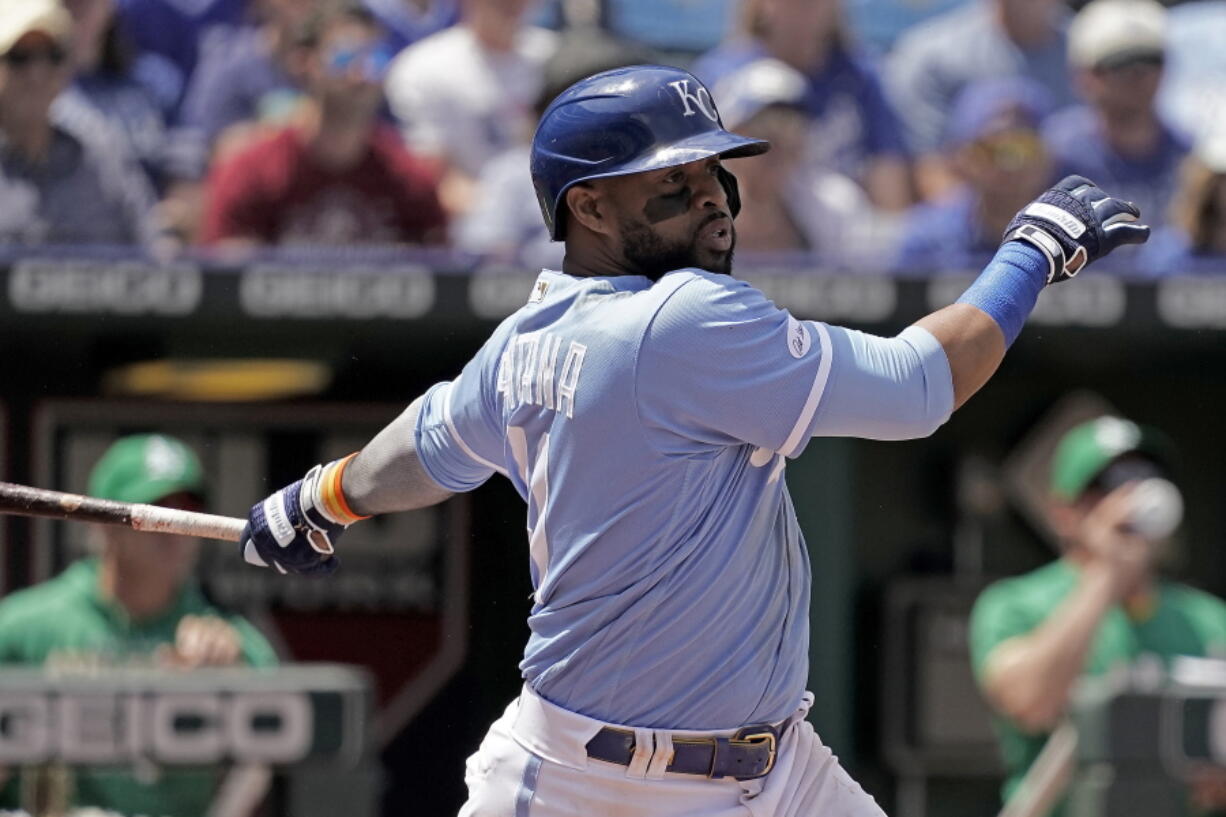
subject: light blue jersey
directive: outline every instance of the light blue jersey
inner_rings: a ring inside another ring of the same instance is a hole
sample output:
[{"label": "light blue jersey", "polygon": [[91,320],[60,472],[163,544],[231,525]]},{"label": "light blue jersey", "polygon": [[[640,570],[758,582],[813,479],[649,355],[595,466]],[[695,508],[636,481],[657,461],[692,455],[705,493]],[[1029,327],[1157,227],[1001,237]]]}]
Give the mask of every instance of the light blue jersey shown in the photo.
[{"label": "light blue jersey", "polygon": [[929,333],[912,328],[891,343],[902,352],[882,353],[887,341],[819,323],[798,321],[749,285],[728,276],[692,269],[673,272],[655,282],[639,276],[580,278],[544,271],[525,306],[501,324],[456,381],[435,385],[424,397],[417,432],[418,456],[434,480],[450,491],[473,490],[496,471],[508,477],[525,500],[534,597],[522,674],[535,692],[562,707],[607,722],[657,728],[722,729],[783,719],[797,708],[807,680],[810,569],[807,552],[783,478],[785,458],[798,455],[815,432],[879,437],[920,436],[943,422],[952,408],[952,388],[944,352]]}]

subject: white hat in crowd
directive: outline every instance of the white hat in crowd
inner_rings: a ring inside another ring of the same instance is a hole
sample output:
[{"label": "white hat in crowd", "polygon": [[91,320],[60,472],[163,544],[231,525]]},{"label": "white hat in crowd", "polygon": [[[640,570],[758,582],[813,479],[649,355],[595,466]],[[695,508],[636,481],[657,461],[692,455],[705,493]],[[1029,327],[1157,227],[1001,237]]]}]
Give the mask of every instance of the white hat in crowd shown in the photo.
[{"label": "white hat in crowd", "polygon": [[733,71],[716,83],[712,91],[725,128],[734,129],[740,126],[768,107],[777,106],[800,107],[807,90],[807,81],[804,76],[780,60],[772,58],[758,58]]},{"label": "white hat in crowd", "polygon": [[1141,58],[1162,57],[1165,50],[1167,21],[1165,8],[1154,0],[1093,0],[1082,9],[1071,22],[1068,33],[1068,54],[1070,63],[1080,68],[1104,68]]},{"label": "white hat in crowd", "polygon": [[29,33],[42,32],[57,41],[63,42],[69,38],[72,28],[71,16],[59,0],[0,0],[0,55],[7,54],[20,39]]}]

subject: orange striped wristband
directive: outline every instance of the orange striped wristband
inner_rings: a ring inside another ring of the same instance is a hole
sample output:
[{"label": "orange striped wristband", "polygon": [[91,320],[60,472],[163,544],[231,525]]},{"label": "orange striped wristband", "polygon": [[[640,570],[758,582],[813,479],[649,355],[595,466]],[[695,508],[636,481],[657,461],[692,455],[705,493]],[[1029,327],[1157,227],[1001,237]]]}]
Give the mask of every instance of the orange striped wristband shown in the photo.
[{"label": "orange striped wristband", "polygon": [[344,470],[352,459],[356,456],[356,452],[341,459],[332,462],[324,466],[318,483],[319,499],[323,510],[338,523],[346,526],[371,517],[357,514],[348,505],[342,490],[342,481]]}]

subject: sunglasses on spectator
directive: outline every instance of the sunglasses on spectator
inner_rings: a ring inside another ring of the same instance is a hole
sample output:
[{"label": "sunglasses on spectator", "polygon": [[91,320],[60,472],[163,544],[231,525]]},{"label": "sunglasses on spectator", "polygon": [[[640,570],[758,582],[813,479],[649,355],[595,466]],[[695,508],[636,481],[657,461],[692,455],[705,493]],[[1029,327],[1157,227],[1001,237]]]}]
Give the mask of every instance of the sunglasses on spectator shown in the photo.
[{"label": "sunglasses on spectator", "polygon": [[59,67],[67,60],[67,51],[55,46],[46,48],[15,48],[3,55],[3,61],[12,68],[23,69],[39,61],[45,62],[54,67]]},{"label": "sunglasses on spectator", "polygon": [[1002,170],[1018,170],[1028,166],[1041,157],[1044,151],[1042,142],[1034,131],[1026,129],[1014,129],[991,135],[975,143],[972,147],[977,154]]},{"label": "sunglasses on spectator", "polygon": [[325,62],[328,73],[334,76],[344,76],[356,71],[361,78],[373,82],[379,82],[384,78],[392,57],[384,47],[376,47],[337,47],[328,52]]}]

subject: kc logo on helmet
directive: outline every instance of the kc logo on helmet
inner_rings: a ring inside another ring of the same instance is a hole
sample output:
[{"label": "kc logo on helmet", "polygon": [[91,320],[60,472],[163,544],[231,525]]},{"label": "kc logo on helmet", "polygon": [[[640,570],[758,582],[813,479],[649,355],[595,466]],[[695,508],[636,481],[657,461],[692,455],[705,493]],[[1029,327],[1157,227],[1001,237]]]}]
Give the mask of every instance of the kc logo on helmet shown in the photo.
[{"label": "kc logo on helmet", "polygon": [[705,87],[698,85],[696,94],[690,90],[690,80],[680,80],[667,84],[677,92],[685,108],[684,116],[688,117],[695,114],[695,108],[713,122],[718,122],[718,115],[710,94]]}]

